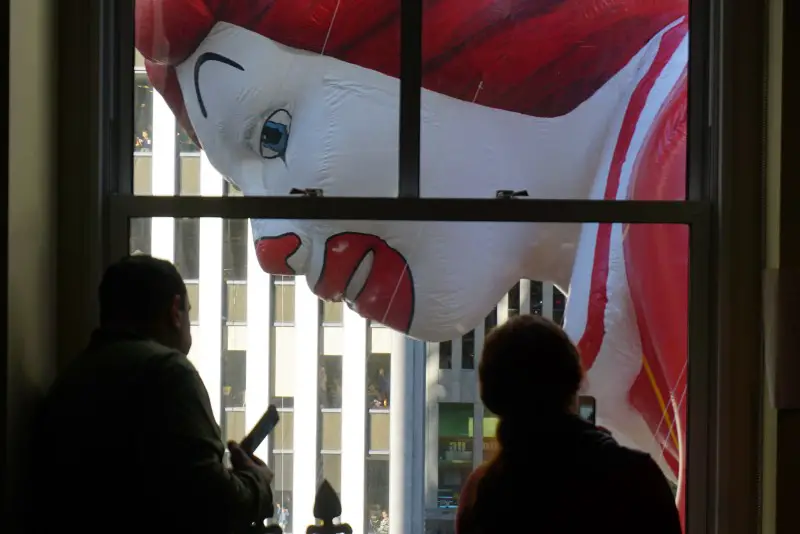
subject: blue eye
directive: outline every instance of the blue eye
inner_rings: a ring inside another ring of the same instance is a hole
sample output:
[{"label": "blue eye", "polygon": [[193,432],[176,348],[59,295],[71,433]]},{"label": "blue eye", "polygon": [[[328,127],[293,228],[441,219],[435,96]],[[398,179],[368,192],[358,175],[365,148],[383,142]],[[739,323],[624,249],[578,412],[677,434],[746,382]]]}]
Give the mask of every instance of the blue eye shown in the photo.
[{"label": "blue eye", "polygon": [[271,114],[264,123],[261,130],[259,146],[260,148],[260,155],[265,159],[285,158],[290,133],[291,115],[285,110],[281,109]]}]

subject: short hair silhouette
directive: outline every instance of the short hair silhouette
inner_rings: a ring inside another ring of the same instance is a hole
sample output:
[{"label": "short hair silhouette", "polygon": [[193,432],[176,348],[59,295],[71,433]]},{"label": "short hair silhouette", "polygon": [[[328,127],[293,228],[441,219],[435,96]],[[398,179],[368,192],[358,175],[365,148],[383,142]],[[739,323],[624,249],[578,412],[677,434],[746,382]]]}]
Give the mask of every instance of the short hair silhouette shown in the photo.
[{"label": "short hair silhouette", "polygon": [[549,319],[536,315],[520,315],[493,329],[486,337],[479,367],[480,391],[481,399],[487,408],[502,419],[519,417],[528,418],[533,414],[560,413],[567,411],[577,395],[584,377],[584,373],[578,350],[561,327]]},{"label": "short hair silhouette", "polygon": [[99,288],[100,321],[103,326],[112,323],[126,323],[143,326],[152,324],[167,313],[175,297],[180,296],[185,307],[187,302],[186,286],[176,267],[168,261],[141,254],[134,254],[126,257],[111,265],[105,272]]}]

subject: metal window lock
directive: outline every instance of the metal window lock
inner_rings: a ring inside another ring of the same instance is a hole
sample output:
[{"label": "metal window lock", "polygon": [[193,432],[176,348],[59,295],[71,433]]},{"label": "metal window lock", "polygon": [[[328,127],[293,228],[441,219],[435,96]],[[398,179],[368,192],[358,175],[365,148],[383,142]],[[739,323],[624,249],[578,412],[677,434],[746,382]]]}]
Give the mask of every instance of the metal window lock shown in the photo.
[{"label": "metal window lock", "polygon": [[529,197],[527,190],[514,191],[512,190],[496,190],[496,198],[501,199],[507,199],[523,197]]}]

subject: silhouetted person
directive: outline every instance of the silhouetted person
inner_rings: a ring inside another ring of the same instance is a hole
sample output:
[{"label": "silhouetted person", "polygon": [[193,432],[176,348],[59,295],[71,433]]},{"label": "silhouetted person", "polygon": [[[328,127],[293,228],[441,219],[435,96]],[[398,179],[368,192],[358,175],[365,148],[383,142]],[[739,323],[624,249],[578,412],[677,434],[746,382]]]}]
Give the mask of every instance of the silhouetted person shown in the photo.
[{"label": "silhouetted person", "polygon": [[584,375],[577,349],[561,328],[551,321],[539,316],[517,316],[492,331],[486,339],[479,367],[480,394],[486,408],[501,419],[496,433],[501,449],[493,460],[475,470],[466,483],[460,496],[456,530],[458,534],[488,534],[510,532],[537,534],[681,534],[681,527],[671,488],[658,466],[649,455],[620,446],[610,435],[577,417],[577,397]]},{"label": "silhouetted person", "polygon": [[50,390],[38,433],[37,506],[40,531],[127,534],[159,533],[226,534],[239,531],[272,514],[271,472],[258,458],[250,457],[234,443],[230,444],[232,469],[223,466],[224,447],[204,383],[186,356],[191,346],[189,304],[183,280],[172,263],[142,255],[127,257],[106,270],[99,292],[101,323],[86,350],[71,362]]}]

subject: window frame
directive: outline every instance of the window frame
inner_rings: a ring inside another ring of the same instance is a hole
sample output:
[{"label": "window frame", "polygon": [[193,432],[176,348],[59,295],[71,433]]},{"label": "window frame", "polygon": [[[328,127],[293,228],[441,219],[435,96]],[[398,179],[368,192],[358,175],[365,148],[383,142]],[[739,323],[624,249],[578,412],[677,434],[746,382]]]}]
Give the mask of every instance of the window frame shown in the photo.
[{"label": "window frame", "polygon": [[[689,422],[691,469],[688,494],[689,532],[756,532],[758,481],[760,432],[761,385],[751,379],[760,373],[760,325],[746,325],[734,317],[735,303],[747,305],[744,297],[731,296],[736,285],[741,295],[760,296],[762,185],[753,179],[763,162],[763,49],[765,30],[765,6],[754,0],[695,0],[689,4],[691,25],[687,202],[670,203],[598,202],[547,200],[418,199],[420,42],[412,36],[421,23],[421,0],[403,2],[403,20],[401,96],[400,174],[406,199],[220,198],[132,197],[132,131],[133,39],[133,0],[81,1],[58,16],[59,40],[59,52],[86,64],[68,68],[81,74],[61,77],[58,99],[60,138],[66,140],[59,149],[60,172],[84,178],[60,204],[59,242],[69,243],[93,226],[99,230],[86,233],[85,245],[98,253],[87,263],[65,261],[58,274],[59,309],[59,341],[66,353],[79,346],[92,326],[92,318],[72,317],[66,312],[79,304],[94,311],[93,296],[103,266],[127,253],[128,220],[133,217],[235,217],[386,220],[444,220],[665,223],[690,224],[690,354],[708,355],[691,363],[690,388],[694,406],[703,397],[703,411],[692,410]],[[69,140],[68,124],[88,123],[89,137],[98,140],[99,150],[85,150],[85,140]],[[76,100],[68,86],[76,76],[98,82]],[[74,27],[85,27],[87,19],[90,27],[86,39],[74,40]],[[85,248],[61,255],[62,259],[81,255]]]}]

